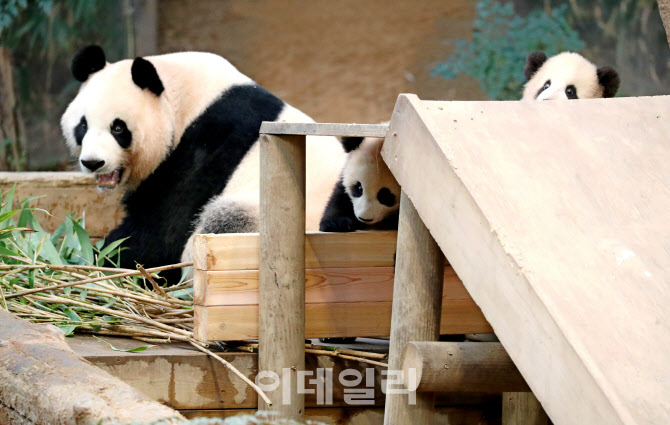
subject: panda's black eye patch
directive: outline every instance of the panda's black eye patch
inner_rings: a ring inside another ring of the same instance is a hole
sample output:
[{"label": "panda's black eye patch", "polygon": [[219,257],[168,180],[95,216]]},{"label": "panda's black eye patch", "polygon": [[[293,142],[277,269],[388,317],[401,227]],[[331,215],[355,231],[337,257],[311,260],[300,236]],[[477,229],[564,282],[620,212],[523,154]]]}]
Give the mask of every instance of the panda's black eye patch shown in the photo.
[{"label": "panda's black eye patch", "polygon": [[383,188],[378,191],[377,197],[378,201],[382,204],[389,207],[393,206],[395,204],[396,198],[394,194],[387,188]]},{"label": "panda's black eye patch", "polygon": [[76,143],[81,146],[84,137],[88,130],[86,118],[82,116],[79,123],[75,126],[74,131],[74,135]]},{"label": "panda's black eye patch", "polygon": [[361,197],[363,193],[363,189],[361,184],[362,183],[358,182],[351,187],[351,192],[352,196],[356,198]]},{"label": "panda's black eye patch", "polygon": [[129,147],[131,143],[132,139],[132,134],[123,120],[116,118],[112,123],[110,127],[110,131],[113,136],[121,147],[125,149]]},{"label": "panda's black eye patch", "polygon": [[551,86],[551,80],[547,80],[543,86],[541,90],[542,91],[546,90],[547,89]]},{"label": "panda's black eye patch", "polygon": [[578,99],[576,87],[574,85],[570,85],[566,87],[565,92],[568,99]]}]

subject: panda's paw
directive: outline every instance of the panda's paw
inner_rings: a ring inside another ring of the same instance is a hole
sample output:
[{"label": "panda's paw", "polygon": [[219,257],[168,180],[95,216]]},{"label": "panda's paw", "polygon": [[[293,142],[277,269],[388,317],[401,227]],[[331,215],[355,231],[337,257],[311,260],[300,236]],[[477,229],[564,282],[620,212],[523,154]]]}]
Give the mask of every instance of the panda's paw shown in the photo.
[{"label": "panda's paw", "polygon": [[325,232],[352,232],[357,230],[358,226],[356,221],[348,217],[337,217],[332,219],[324,220],[320,223],[320,231]]}]

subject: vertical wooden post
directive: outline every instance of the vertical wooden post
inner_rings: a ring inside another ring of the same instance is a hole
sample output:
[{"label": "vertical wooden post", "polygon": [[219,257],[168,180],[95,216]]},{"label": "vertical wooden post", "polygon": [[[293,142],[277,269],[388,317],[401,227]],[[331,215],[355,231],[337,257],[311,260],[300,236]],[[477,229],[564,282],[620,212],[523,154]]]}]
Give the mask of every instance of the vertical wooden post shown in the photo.
[{"label": "vertical wooden post", "polygon": [[[389,372],[402,370],[401,357],[405,344],[411,341],[434,341],[438,339],[439,333],[444,265],[444,256],[422,221],[412,203],[403,191],[401,197],[392,314],[389,360]],[[387,389],[384,425],[425,424],[433,423],[434,393],[416,393],[416,404],[410,404],[410,397],[405,394],[389,394]]]},{"label": "vertical wooden post", "polygon": [[259,399],[259,409],[276,411],[286,418],[300,420],[304,415],[304,394],[297,394],[298,371],[304,370],[305,364],[304,344],[305,340],[305,164],[305,136],[266,136],[261,137],[260,162],[260,222],[259,309],[259,373],[264,371],[276,373],[281,380],[279,387],[268,394],[273,406],[268,406]]},{"label": "vertical wooden post", "polygon": [[548,425],[548,417],[540,403],[532,392],[503,392],[502,415],[502,425]]}]

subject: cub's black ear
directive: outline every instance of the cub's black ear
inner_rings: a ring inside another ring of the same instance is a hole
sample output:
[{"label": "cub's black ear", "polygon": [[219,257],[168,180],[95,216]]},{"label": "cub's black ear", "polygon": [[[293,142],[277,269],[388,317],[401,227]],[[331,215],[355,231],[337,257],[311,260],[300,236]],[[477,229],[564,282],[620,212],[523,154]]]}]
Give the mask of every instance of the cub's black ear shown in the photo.
[{"label": "cub's black ear", "polygon": [[526,59],[526,63],[523,69],[526,82],[528,82],[541,66],[546,62],[547,58],[546,54],[541,51],[536,51],[529,54]]},{"label": "cub's black ear", "polygon": [[620,85],[620,79],[617,72],[612,68],[607,66],[597,68],[597,74],[599,83],[603,88],[603,98],[610,98],[615,96],[617,92]]},{"label": "cub's black ear", "polygon": [[158,96],[164,91],[164,87],[153,64],[145,59],[139,57],[134,60],[131,68],[131,72],[134,83],[142,89],[148,89],[153,93]]},{"label": "cub's black ear", "polygon": [[345,152],[348,153],[357,149],[363,141],[363,137],[343,137],[340,139]]},{"label": "cub's black ear", "polygon": [[71,64],[71,72],[75,79],[81,82],[86,81],[90,75],[102,69],[106,66],[106,60],[104,52],[100,46],[94,45],[89,45],[89,46],[82,48],[74,57]]}]

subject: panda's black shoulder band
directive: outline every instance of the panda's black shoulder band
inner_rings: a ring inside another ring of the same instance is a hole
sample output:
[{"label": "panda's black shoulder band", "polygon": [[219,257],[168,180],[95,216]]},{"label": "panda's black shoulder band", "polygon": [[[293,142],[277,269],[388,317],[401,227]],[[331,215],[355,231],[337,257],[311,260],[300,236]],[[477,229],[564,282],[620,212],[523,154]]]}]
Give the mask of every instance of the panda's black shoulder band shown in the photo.
[{"label": "panda's black shoulder band", "polygon": [[86,81],[90,75],[104,68],[106,64],[106,60],[104,52],[100,46],[94,45],[90,45],[83,48],[76,53],[71,64],[71,72],[75,79],[81,82]]},{"label": "panda's black shoulder band", "polygon": [[139,57],[134,60],[131,71],[133,82],[142,89],[148,89],[153,93],[158,96],[164,91],[164,87],[153,64],[145,59]]}]

